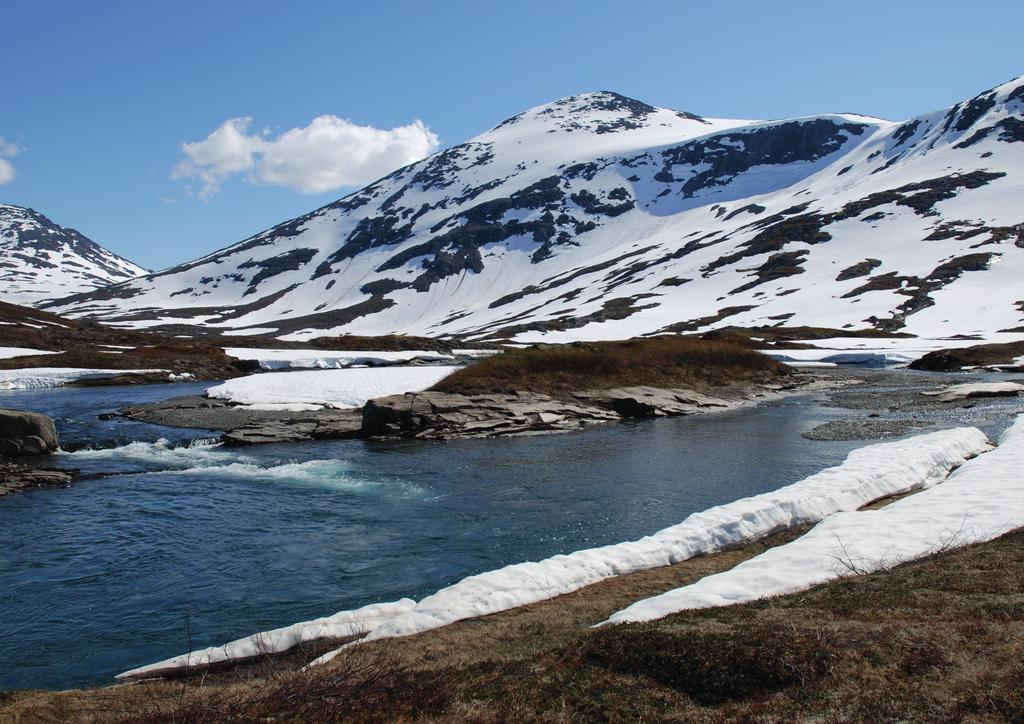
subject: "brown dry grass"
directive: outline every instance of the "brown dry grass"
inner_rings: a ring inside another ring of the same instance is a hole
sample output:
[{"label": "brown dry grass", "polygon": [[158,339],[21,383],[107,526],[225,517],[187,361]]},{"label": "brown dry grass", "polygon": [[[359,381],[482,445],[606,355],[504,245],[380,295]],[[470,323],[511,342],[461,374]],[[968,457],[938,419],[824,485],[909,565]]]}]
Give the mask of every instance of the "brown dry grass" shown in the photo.
[{"label": "brown dry grass", "polygon": [[27,692],[0,697],[0,721],[46,721],[247,721],[268,716],[282,721],[513,721],[739,721],[1024,721],[1024,530],[989,543],[949,552],[872,575],[846,579],[799,594],[746,605],[680,614],[657,622],[595,630],[588,627],[629,602],[729,567],[794,534],[782,534],[757,544],[602,583],[556,599],[415,636],[357,647],[327,668],[305,674],[272,669],[253,678],[218,677],[181,683],[152,683],[92,692],[45,693]]},{"label": "brown dry grass", "polygon": [[997,365],[1012,365],[1017,358],[1024,354],[1024,342],[1016,342],[985,344],[962,348],[937,350],[928,353],[910,364],[911,369],[934,371],[955,371],[970,367]]},{"label": "brown dry grass", "polygon": [[783,376],[789,368],[763,355],[735,343],[676,336],[666,336],[647,339],[634,339],[622,342],[577,343],[568,345],[511,350],[481,360],[452,374],[432,389],[440,391],[465,394],[504,393],[527,391],[556,395],[582,390],[629,386],[680,387],[706,389],[739,383],[767,381]]}]

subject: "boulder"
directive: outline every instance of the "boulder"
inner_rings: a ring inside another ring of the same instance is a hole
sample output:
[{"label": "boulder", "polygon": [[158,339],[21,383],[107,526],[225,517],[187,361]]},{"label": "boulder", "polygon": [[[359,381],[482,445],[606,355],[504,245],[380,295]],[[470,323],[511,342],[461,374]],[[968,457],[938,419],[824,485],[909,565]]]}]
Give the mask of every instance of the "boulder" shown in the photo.
[{"label": "boulder", "polygon": [[53,420],[49,416],[27,411],[0,409],[0,456],[13,457],[43,455],[55,452],[59,446],[57,435]]}]

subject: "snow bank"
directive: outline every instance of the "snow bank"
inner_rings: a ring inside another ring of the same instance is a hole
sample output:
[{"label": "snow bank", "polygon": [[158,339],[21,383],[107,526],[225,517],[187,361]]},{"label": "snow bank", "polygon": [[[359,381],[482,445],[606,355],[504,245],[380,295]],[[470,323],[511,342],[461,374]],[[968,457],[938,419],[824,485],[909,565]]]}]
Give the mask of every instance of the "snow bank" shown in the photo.
[{"label": "snow bank", "polygon": [[852,573],[871,572],[955,546],[990,540],[1024,525],[1024,483],[1020,472],[1024,467],[1024,416],[1019,416],[1016,423],[1002,435],[997,449],[966,463],[941,485],[896,502],[880,510],[839,513],[828,518],[796,541],[770,550],[723,573],[708,576],[695,583],[634,604],[610,617],[606,623],[636,622],[657,619],[682,610],[729,605],[797,591]]},{"label": "snow bank", "polygon": [[453,355],[432,351],[329,351],[314,349],[268,349],[246,348],[225,348],[224,352],[233,358],[258,361],[261,368],[268,370],[299,369],[341,369],[360,365],[371,366],[401,364],[416,361],[453,361]]},{"label": "snow bank", "polygon": [[272,374],[259,374],[231,380],[210,388],[206,392],[207,396],[261,409],[315,410],[323,407],[340,408],[361,407],[368,399],[429,388],[458,369],[454,366],[420,366],[416,367],[386,367],[382,368],[284,372]]},{"label": "snow bank", "polygon": [[937,391],[925,391],[920,394],[927,396],[933,396],[939,401],[945,402],[971,398],[1006,396],[1017,396],[1024,390],[1024,385],[1012,382],[995,382],[991,383],[967,383],[949,386]]},{"label": "snow bank", "polygon": [[496,354],[500,354],[502,350],[490,349],[453,349],[453,354],[460,356],[479,358],[491,356]]},{"label": "snow bank", "polygon": [[776,352],[769,350],[761,350],[764,354],[777,360],[795,366],[806,366],[812,363],[818,363],[834,365],[854,365],[871,367],[902,366],[908,364],[918,357],[913,355],[892,351],[867,350],[859,351],[841,351],[834,349],[819,348],[803,350],[788,350],[784,352]]},{"label": "snow bank", "polygon": [[267,654],[286,651],[302,643],[325,638],[341,638],[360,635],[409,610],[416,604],[410,599],[402,599],[394,603],[374,604],[354,610],[257,634],[217,647],[211,647],[173,658],[154,664],[137,668],[117,675],[117,679],[135,679],[159,676],[177,671],[229,661],[243,660]]},{"label": "snow bank", "polygon": [[0,359],[9,359],[24,356],[43,355],[60,354],[60,352],[55,352],[51,350],[42,350],[29,348],[9,347],[0,347]]},{"label": "snow bank", "polygon": [[279,331],[275,328],[261,327],[254,327],[252,328],[246,328],[221,330],[221,334],[225,336],[245,336],[266,334],[270,334]]},{"label": "snow bank", "polygon": [[796,361],[788,360],[784,362],[791,367],[806,368],[834,368],[838,366],[836,363],[830,362],[806,361]]},{"label": "snow bank", "polygon": [[[489,614],[548,599],[612,577],[666,565],[790,527],[818,521],[837,511],[854,510],[872,500],[936,484],[967,458],[989,449],[985,435],[973,427],[933,432],[905,440],[871,445],[855,450],[840,464],[786,487],[693,514],[680,524],[636,541],[589,549],[540,561],[518,564],[467,578],[399,611],[394,617],[375,619],[376,626],[366,626],[367,640],[414,634],[464,619]],[[165,672],[191,664],[182,656],[120,675],[135,676],[142,672]],[[325,661],[337,654],[336,650],[316,661]],[[236,651],[222,647],[213,650]]]},{"label": "snow bank", "polygon": [[522,563],[470,577],[421,600],[411,611],[369,633],[366,640],[419,633],[459,620],[489,614],[555,597],[615,576],[671,564],[784,529],[819,521],[837,511],[855,510],[871,500],[935,484],[945,478],[951,469],[988,448],[986,436],[976,428],[959,428],[918,436],[907,440],[872,445],[853,451],[843,463],[786,487],[693,514],[679,524],[637,541],[558,555],[543,561]]},{"label": "snow bank", "polygon": [[12,390],[46,388],[56,387],[70,382],[87,379],[99,379],[132,374],[164,373],[168,370],[158,369],[135,369],[121,370],[77,368],[25,368],[16,370],[0,371],[0,390]]}]

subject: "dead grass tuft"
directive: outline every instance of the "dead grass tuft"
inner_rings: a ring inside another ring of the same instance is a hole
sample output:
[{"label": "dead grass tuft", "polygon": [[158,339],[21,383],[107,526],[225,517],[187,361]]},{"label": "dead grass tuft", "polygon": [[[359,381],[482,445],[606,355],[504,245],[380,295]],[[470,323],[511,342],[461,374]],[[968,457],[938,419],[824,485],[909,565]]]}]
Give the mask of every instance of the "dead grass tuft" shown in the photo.
[{"label": "dead grass tuft", "polygon": [[831,672],[840,654],[831,635],[816,627],[777,626],[762,619],[753,619],[725,629],[687,629],[664,632],[656,625],[616,627],[604,629],[590,637],[586,644],[584,655],[587,660],[617,672],[646,677],[684,693],[697,703],[708,705],[743,700],[792,687],[804,688]]}]

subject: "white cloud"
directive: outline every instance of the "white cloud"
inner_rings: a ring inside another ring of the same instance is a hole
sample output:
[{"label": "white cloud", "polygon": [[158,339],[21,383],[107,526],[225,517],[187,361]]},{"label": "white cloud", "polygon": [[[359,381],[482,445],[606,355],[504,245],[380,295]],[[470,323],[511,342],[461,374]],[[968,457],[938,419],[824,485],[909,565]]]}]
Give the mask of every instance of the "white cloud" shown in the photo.
[{"label": "white cloud", "polygon": [[368,183],[400,167],[424,158],[438,148],[440,139],[419,120],[390,130],[358,125],[348,120],[331,115],[316,117],[308,126],[288,130],[274,137],[266,130],[249,134],[250,118],[238,118],[227,120],[204,140],[181,144],[186,157],[173,169],[172,178],[197,178],[203,183],[199,196],[206,201],[215,194],[226,179],[242,172],[250,182],[282,186],[306,193],[316,193]]},{"label": "white cloud", "polygon": [[235,118],[225,122],[204,140],[190,143],[183,143],[181,147],[187,158],[181,161],[172,172],[172,178],[198,178],[204,183],[199,195],[204,201],[216,194],[224,180],[234,174],[251,169],[255,166],[255,155],[267,142],[259,135],[246,135],[251,118]]},{"label": "white cloud", "polygon": [[6,184],[13,180],[15,176],[15,171],[13,165],[6,159],[16,156],[20,149],[15,144],[7,142],[3,137],[0,137],[0,185]]}]

